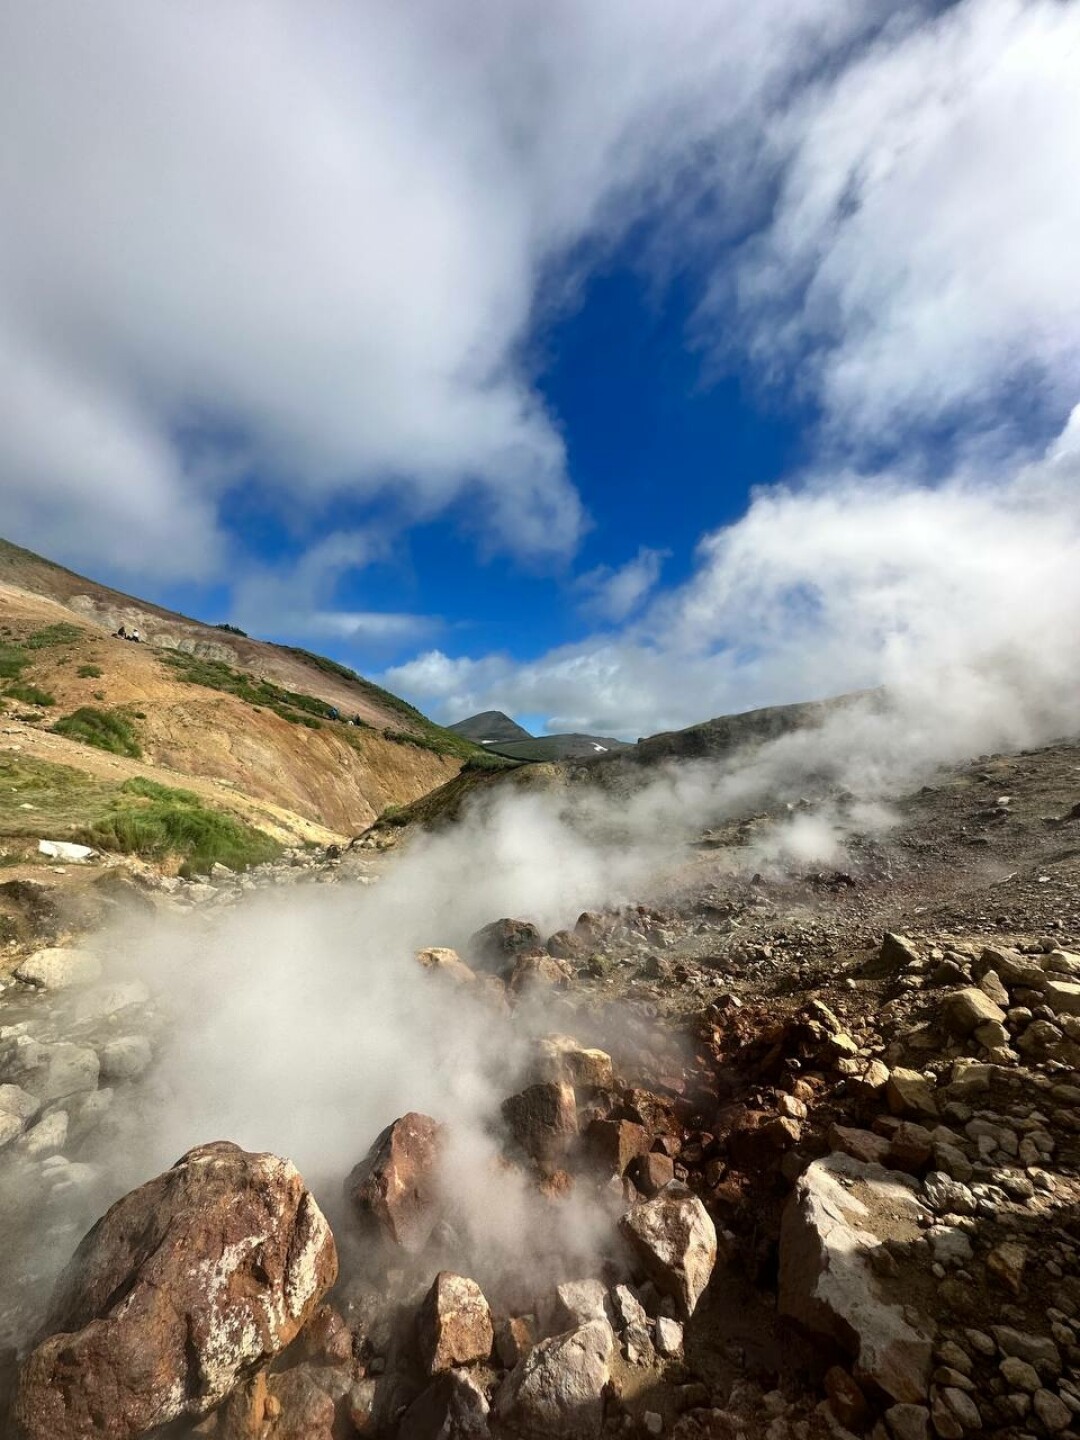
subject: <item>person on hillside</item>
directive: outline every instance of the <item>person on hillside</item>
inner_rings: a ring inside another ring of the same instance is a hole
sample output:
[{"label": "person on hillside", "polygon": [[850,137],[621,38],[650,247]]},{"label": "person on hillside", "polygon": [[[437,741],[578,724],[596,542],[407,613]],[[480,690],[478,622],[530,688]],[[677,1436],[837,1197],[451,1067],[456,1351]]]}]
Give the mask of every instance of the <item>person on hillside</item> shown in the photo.
[{"label": "person on hillside", "polygon": [[141,643],[141,636],[139,631],[136,627],[131,633],[130,639],[137,643]]},{"label": "person on hillside", "polygon": [[121,624],[115,634],[117,638],[126,639],[127,635],[126,627],[122,624]]}]

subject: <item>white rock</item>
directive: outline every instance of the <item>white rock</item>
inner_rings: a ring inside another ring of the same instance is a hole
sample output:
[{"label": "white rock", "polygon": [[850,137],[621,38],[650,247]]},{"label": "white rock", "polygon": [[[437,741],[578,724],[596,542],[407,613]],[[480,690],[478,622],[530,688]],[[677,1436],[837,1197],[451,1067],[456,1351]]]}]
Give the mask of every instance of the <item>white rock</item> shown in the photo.
[{"label": "white rock", "polygon": [[610,1377],[609,1363],[614,1346],[614,1333],[606,1320],[594,1320],[574,1331],[542,1341],[514,1368],[497,1393],[495,1408],[499,1419],[527,1436],[543,1440],[547,1437],[592,1437],[600,1434],[603,1421],[603,1393]]},{"label": "white rock", "polygon": [[684,1337],[683,1326],[678,1321],[665,1317],[659,1317],[656,1323],[657,1348],[661,1354],[667,1357],[676,1357],[682,1353]]},{"label": "white rock", "polygon": [[152,1059],[152,1050],[149,1042],[144,1036],[130,1035],[116,1038],[103,1046],[99,1053],[101,1079],[106,1080],[128,1080],[136,1078],[148,1068]]},{"label": "white rock", "polygon": [[555,1322],[563,1329],[577,1328],[593,1320],[610,1320],[608,1296],[606,1288],[601,1281],[590,1279],[561,1283],[556,1289]]},{"label": "white rock", "polygon": [[699,1198],[690,1192],[668,1187],[650,1200],[633,1207],[620,1221],[620,1230],[658,1289],[676,1300],[687,1318],[692,1314],[710,1279],[717,1258],[717,1237],[713,1223]]},{"label": "white rock", "polygon": [[40,1158],[62,1150],[67,1140],[69,1118],[66,1111],[60,1110],[47,1115],[27,1132],[20,1143],[20,1149],[31,1158]]},{"label": "white rock", "polygon": [[100,979],[102,965],[96,956],[85,950],[76,948],[48,947],[35,952],[18,966],[14,973],[20,981],[48,990],[61,990],[77,984],[88,984]]},{"label": "white rock", "polygon": [[90,847],[70,842],[46,840],[41,840],[38,844],[38,853],[48,857],[74,863],[86,862],[97,853]]},{"label": "white rock", "polygon": [[798,1180],[782,1217],[780,1245],[779,1309],[813,1333],[834,1341],[853,1356],[855,1380],[868,1381],[898,1403],[919,1403],[926,1399],[932,1359],[931,1338],[908,1319],[901,1304],[889,1299],[870,1261],[881,1242],[874,1226],[886,1222],[890,1238],[914,1240],[920,1235],[919,1222],[930,1215],[897,1173],[838,1153],[812,1163]]}]

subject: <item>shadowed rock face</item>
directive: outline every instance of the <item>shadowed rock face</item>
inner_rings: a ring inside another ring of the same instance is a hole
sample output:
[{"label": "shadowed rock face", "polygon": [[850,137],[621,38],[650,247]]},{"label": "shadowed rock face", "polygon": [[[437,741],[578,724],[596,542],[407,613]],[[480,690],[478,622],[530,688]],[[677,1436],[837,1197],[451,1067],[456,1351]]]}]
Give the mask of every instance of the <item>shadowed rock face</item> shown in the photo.
[{"label": "shadowed rock face", "polygon": [[422,1250],[439,1218],[437,1182],[441,1129],[431,1117],[411,1111],[385,1129],[374,1142],[365,1158],[353,1169],[346,1182],[345,1193],[362,1223],[376,1228],[385,1240],[413,1254]]},{"label": "shadowed rock face", "polygon": [[333,1234],[292,1163],[270,1154],[252,1154],[224,1141],[190,1151],[171,1169],[118,1201],[87,1235],[60,1280],[42,1340],[22,1366],[14,1413],[16,1433],[28,1440],[127,1440],[182,1417],[199,1417],[221,1402],[245,1372],[275,1356],[294,1339],[338,1275]]}]

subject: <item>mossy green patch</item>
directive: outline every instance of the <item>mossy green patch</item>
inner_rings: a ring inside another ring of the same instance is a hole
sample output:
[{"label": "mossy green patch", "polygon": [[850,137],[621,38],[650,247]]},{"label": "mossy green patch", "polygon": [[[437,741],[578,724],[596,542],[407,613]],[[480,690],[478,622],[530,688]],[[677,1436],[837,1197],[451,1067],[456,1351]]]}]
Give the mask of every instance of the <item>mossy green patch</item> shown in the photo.
[{"label": "mossy green patch", "polygon": [[141,751],[131,718],[121,710],[99,710],[92,707],[80,707],[69,715],[58,720],[52,728],[56,733],[114,754],[140,759]]}]

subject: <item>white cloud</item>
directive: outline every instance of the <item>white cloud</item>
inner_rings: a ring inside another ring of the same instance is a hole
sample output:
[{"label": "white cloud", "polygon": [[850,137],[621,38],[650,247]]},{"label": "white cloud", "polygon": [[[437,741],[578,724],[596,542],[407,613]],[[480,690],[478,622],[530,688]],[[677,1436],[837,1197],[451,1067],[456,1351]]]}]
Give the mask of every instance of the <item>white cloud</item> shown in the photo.
[{"label": "white cloud", "polygon": [[599,566],[578,578],[577,587],[585,596],[581,608],[584,614],[599,621],[624,622],[641,604],[658,583],[664,562],[671,552],[642,546],[635,557],[620,567]]},{"label": "white cloud", "polygon": [[795,376],[823,401],[834,444],[891,444],[956,419],[992,427],[1042,404],[1058,418],[1080,397],[1080,269],[1075,260],[1080,221],[1080,6],[1056,0],[962,0],[923,25],[888,29],[838,75],[829,74],[769,121],[772,155],[786,167],[772,222],[745,244],[740,265],[718,275],[702,324],[729,328],[732,305],[743,317],[738,336],[764,370]]},{"label": "white cloud", "polygon": [[[558,429],[533,388],[524,354],[539,295],[565,253],[582,242],[609,243],[644,209],[672,204],[692,186],[747,178],[764,112],[806,68],[876,23],[872,0],[809,0],[794,17],[787,3],[705,0],[678,15],[644,0],[554,0],[346,4],[346,0],[193,0],[189,3],[46,0],[4,8],[0,23],[0,354],[15,383],[0,385],[0,472],[6,527],[39,547],[156,575],[209,573],[221,565],[215,510],[225,488],[248,469],[316,523],[329,498],[392,489],[405,519],[429,516],[466,494],[494,543],[525,552],[567,552],[583,524]],[[720,143],[734,126],[746,131],[746,145]]]},{"label": "white cloud", "polygon": [[1076,617],[1080,612],[1080,407],[1042,461],[1004,478],[963,471],[938,487],[919,486],[899,475],[820,477],[801,488],[760,492],[742,519],[702,540],[695,574],[685,585],[658,600],[622,632],[559,648],[523,665],[499,654],[469,660],[430,651],[388,672],[387,682],[448,717],[490,708],[551,715],[550,727],[635,736],[688,725],[712,715],[829,695],[885,683],[913,699],[952,686],[976,706],[987,694],[987,674],[996,676],[993,702],[1004,723],[1017,694],[1024,695],[1023,712],[1065,717],[1080,701],[1080,665],[1075,646]]}]

